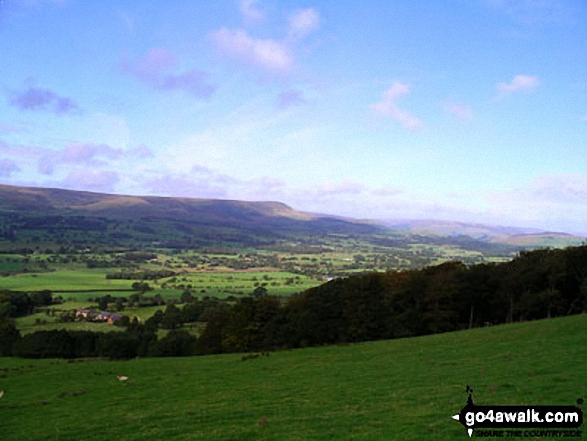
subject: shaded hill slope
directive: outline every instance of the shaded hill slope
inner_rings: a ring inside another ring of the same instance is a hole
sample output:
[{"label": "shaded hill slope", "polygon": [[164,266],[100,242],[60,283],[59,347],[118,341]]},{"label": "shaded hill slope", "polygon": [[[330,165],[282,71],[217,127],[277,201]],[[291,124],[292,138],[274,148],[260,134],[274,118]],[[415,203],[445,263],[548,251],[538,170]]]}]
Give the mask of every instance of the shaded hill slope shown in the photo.
[{"label": "shaded hill slope", "polygon": [[1,185],[0,190],[0,210],[5,238],[17,239],[18,233],[24,230],[35,230],[37,235],[75,230],[100,233],[106,238],[125,240],[131,239],[170,242],[187,240],[202,244],[229,242],[245,245],[255,245],[276,240],[298,239],[304,236],[314,236],[328,234],[372,234],[386,232],[385,227],[368,223],[300,212],[282,203],[143,196],[127,196],[55,189],[17,187]]}]

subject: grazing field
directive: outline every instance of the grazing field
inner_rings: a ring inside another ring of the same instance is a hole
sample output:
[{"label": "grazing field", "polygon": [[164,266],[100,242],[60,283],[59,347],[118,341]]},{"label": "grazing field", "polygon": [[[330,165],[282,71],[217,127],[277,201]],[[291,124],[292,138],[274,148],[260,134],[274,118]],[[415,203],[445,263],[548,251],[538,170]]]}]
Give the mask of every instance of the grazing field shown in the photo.
[{"label": "grazing field", "polygon": [[188,289],[193,292],[195,296],[208,296],[220,298],[225,298],[231,296],[239,297],[250,295],[257,287],[261,286],[265,288],[269,295],[286,296],[301,292],[318,285],[323,282],[311,277],[284,272],[272,271],[252,272],[254,271],[238,272],[231,271],[225,272],[192,273],[160,280],[153,285],[157,291],[159,287],[175,287],[179,295],[183,289]]},{"label": "grazing field", "polygon": [[124,328],[118,327],[108,323],[102,322],[88,322],[84,321],[72,322],[59,322],[53,317],[49,317],[44,313],[36,313],[28,316],[18,318],[15,320],[18,328],[22,335],[25,335],[37,331],[45,331],[62,329],[80,331],[95,331],[99,332],[118,331],[124,330]]},{"label": "grazing field", "polygon": [[[249,295],[258,286],[264,286],[270,295],[288,296],[306,290],[323,282],[313,277],[281,271],[249,271],[219,270],[203,272],[193,272],[146,282],[154,289],[149,295],[159,294],[164,298],[179,297],[186,288],[196,296],[209,296],[223,298],[233,295],[238,296]],[[98,269],[82,269],[60,269],[48,272],[28,273],[0,277],[0,289],[19,291],[33,291],[50,290],[57,293],[66,299],[71,298],[80,302],[99,295],[128,296],[128,292],[114,290],[130,290],[136,279],[117,279],[105,277],[114,270]]]},{"label": "grazing field", "polygon": [[[3,440],[145,440],[149,439],[184,440],[424,440],[468,440],[464,427],[450,418],[466,404],[466,384],[472,385],[476,404],[574,405],[577,399],[587,393],[587,319],[585,315],[485,328],[417,338],[277,352],[244,360],[241,354],[186,358],[138,359],[126,362],[0,359],[0,389],[7,391],[0,401]],[[119,382],[116,375],[128,375],[129,381]]]},{"label": "grazing field", "polygon": [[130,289],[133,281],[129,280],[116,280],[106,279],[107,270],[65,269],[61,270],[41,273],[20,274],[0,278],[0,289],[5,289],[17,291],[38,291],[42,290],[61,291],[123,289]]}]

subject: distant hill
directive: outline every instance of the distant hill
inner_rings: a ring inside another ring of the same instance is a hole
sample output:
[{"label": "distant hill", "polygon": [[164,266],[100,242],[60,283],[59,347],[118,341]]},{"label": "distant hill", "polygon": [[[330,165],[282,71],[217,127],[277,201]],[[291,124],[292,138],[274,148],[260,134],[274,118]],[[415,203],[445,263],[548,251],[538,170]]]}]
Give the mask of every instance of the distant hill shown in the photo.
[{"label": "distant hill", "polygon": [[585,238],[561,232],[552,232],[530,228],[525,228],[450,221],[428,220],[389,220],[381,223],[394,230],[403,231],[415,234],[432,234],[449,237],[454,236],[467,236],[479,240],[492,243],[498,243],[521,247],[562,247],[579,245],[584,242]]},{"label": "distant hill", "polygon": [[526,234],[517,234],[505,237],[499,239],[500,244],[501,243],[522,247],[559,247],[574,246],[583,244],[586,242],[586,238],[580,237],[565,233],[549,232],[540,232],[542,233]]},{"label": "distant hill", "polygon": [[387,229],[383,226],[371,223],[301,212],[279,202],[251,202],[243,201],[144,196],[129,196],[45,188],[34,188],[0,185],[0,219],[4,237],[19,240],[23,232],[40,240],[58,238],[75,230],[86,233],[87,238],[96,238],[98,234],[103,238],[111,238],[113,242],[133,240],[159,242],[169,245],[179,242],[190,245],[217,246],[236,244],[243,246],[256,246],[270,244],[278,240],[299,239],[306,240],[312,237],[328,234],[368,234],[384,233]]},{"label": "distant hill", "polygon": [[287,205],[277,202],[252,202],[221,200],[142,196],[130,196],[58,189],[19,187],[0,185],[0,209],[17,210],[35,210],[79,212],[88,215],[120,215],[179,216],[196,214],[224,218],[231,215],[247,213],[255,213],[262,216],[277,217],[284,217],[302,220],[311,220],[315,218],[305,213],[297,212]]}]

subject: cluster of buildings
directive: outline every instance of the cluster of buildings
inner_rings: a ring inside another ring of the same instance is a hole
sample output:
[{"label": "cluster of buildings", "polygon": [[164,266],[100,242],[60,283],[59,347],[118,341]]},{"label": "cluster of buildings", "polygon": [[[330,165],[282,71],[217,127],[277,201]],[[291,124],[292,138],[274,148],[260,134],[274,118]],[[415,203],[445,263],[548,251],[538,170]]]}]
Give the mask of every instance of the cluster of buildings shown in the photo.
[{"label": "cluster of buildings", "polygon": [[122,314],[114,313],[106,311],[101,311],[99,312],[92,309],[77,309],[75,315],[76,319],[89,321],[96,322],[104,322],[113,323],[122,318],[123,316]]}]

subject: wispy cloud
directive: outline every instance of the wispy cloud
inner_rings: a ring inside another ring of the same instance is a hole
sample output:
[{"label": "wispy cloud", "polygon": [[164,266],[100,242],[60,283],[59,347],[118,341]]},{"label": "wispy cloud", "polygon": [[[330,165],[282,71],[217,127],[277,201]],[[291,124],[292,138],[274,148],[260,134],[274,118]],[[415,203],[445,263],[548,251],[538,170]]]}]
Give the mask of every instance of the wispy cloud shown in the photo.
[{"label": "wispy cloud", "polygon": [[265,18],[265,14],[255,5],[259,2],[256,0],[239,0],[239,8],[242,14],[245,24],[255,24],[261,21]]},{"label": "wispy cloud", "polygon": [[278,95],[277,99],[277,103],[280,108],[287,108],[293,106],[298,106],[307,103],[302,92],[298,90],[289,90],[283,92]]},{"label": "wispy cloud", "polygon": [[39,158],[38,171],[43,174],[49,175],[53,174],[58,165],[72,165],[93,166],[104,165],[106,160],[112,160],[117,159],[122,156],[122,151],[103,144],[79,143],[67,145],[64,150],[57,152],[48,152]]},{"label": "wispy cloud", "polygon": [[124,57],[121,59],[120,66],[121,71],[125,73],[133,76],[154,89],[161,91],[183,91],[197,98],[209,99],[217,87],[207,83],[209,74],[203,71],[193,69],[180,73],[167,73],[171,69],[175,69],[178,63],[176,57],[170,52],[162,48],[152,48],[142,57],[136,61],[131,61]]},{"label": "wispy cloud", "polygon": [[167,91],[179,90],[184,91],[196,97],[203,98],[209,98],[217,87],[205,83],[210,75],[205,72],[193,69],[177,75],[165,75],[159,85],[160,90],[169,90]]},{"label": "wispy cloud", "polygon": [[140,80],[151,85],[157,86],[165,70],[176,67],[177,61],[175,56],[170,52],[162,48],[151,48],[147,53],[136,61],[132,62],[125,57],[122,58],[120,66],[122,71],[133,75]]},{"label": "wispy cloud", "polygon": [[530,195],[541,200],[558,203],[579,203],[584,204],[587,199],[587,176],[578,174],[558,174],[554,175],[541,175],[535,178],[526,189]]},{"label": "wispy cloud", "polygon": [[199,165],[194,165],[188,173],[167,172],[145,180],[144,185],[153,194],[187,197],[197,197],[227,199],[225,198],[248,200],[264,200],[271,198],[267,196],[283,186],[282,182],[272,178],[264,177],[247,180],[239,179],[214,169]]},{"label": "wispy cloud", "polygon": [[514,77],[511,82],[507,83],[505,82],[501,82],[497,84],[496,89],[497,94],[496,97],[497,99],[506,97],[516,93],[523,92],[529,93],[534,92],[536,88],[540,85],[540,81],[538,77],[534,76],[526,75],[521,74]]},{"label": "wispy cloud", "polygon": [[367,190],[366,186],[360,183],[346,180],[339,183],[335,183],[329,182],[324,183],[317,188],[315,195],[319,198],[344,195],[352,195],[357,196],[362,194]]},{"label": "wispy cloud", "polygon": [[165,175],[147,180],[144,185],[151,194],[180,197],[203,198],[223,199],[227,198],[228,194],[225,188],[213,182],[194,179],[188,176],[177,176],[173,174],[165,174]]},{"label": "wispy cloud", "polygon": [[12,125],[0,122],[0,134],[20,133],[24,132],[24,130],[16,127]]},{"label": "wispy cloud", "polygon": [[281,39],[269,38],[257,38],[252,36],[244,29],[231,30],[224,28],[210,32],[208,37],[215,47],[219,55],[230,58],[246,67],[255,69],[260,73],[283,77],[290,76],[295,66],[296,52],[301,41],[318,27],[320,20],[319,13],[311,8],[295,11],[290,15],[286,32],[286,37]]},{"label": "wispy cloud", "polygon": [[15,172],[21,171],[20,170],[20,169],[15,162],[9,159],[3,158],[4,159],[0,159],[0,177],[9,177]]},{"label": "wispy cloud", "polygon": [[471,109],[467,106],[460,103],[449,102],[443,105],[443,110],[447,113],[454,116],[458,119],[462,121],[470,121],[473,117],[473,113]]},{"label": "wispy cloud", "polygon": [[152,150],[148,147],[144,145],[140,145],[130,150],[129,153],[131,156],[136,157],[140,159],[144,159],[153,157],[154,155]]},{"label": "wispy cloud", "polygon": [[225,28],[210,33],[210,38],[215,44],[220,53],[236,60],[250,66],[255,67],[272,74],[285,75],[290,75],[293,66],[294,58],[289,47],[283,42],[270,39],[259,39],[253,38],[244,30],[231,31]]},{"label": "wispy cloud", "polygon": [[311,8],[296,10],[289,16],[288,25],[288,36],[295,40],[300,40],[304,38],[309,34],[318,28],[320,21],[320,15],[315,9]]},{"label": "wispy cloud", "polygon": [[9,104],[22,110],[41,111],[49,111],[58,115],[76,113],[80,111],[79,106],[70,98],[61,96],[49,89],[32,87],[24,91],[13,93],[9,100]]},{"label": "wispy cloud", "polygon": [[587,175],[582,174],[565,173],[561,174],[547,174],[535,176],[532,180],[522,185],[503,191],[490,194],[487,199],[497,217],[511,216],[518,223],[525,221],[547,228],[555,228],[587,234],[587,230],[583,220],[587,215]]},{"label": "wispy cloud", "polygon": [[542,24],[555,24],[566,23],[573,20],[576,13],[574,6],[569,2],[565,0],[486,0],[486,3],[495,10],[501,13],[508,15],[517,21],[525,25]]},{"label": "wispy cloud", "polygon": [[422,127],[422,121],[397,105],[396,101],[407,95],[410,89],[409,85],[400,82],[396,82],[383,93],[382,100],[371,105],[371,110],[378,115],[388,117],[400,123],[405,130],[414,130]]},{"label": "wispy cloud", "polygon": [[70,172],[65,179],[59,182],[58,187],[63,188],[77,190],[86,190],[100,192],[114,192],[116,185],[120,180],[120,176],[117,172],[92,169],[85,169],[81,170],[77,169]]},{"label": "wispy cloud", "polygon": [[404,190],[398,187],[382,187],[384,188],[379,188],[372,191],[373,195],[381,197],[393,197],[398,195],[404,193]]},{"label": "wispy cloud", "polygon": [[0,141],[0,154],[14,158],[18,159],[20,163],[20,161],[25,161],[29,163],[37,161],[39,157],[47,153],[50,149],[28,145],[16,144],[10,144],[1,140]]},{"label": "wispy cloud", "polygon": [[126,29],[129,33],[134,33],[135,27],[135,22],[131,16],[130,15],[130,14],[125,11],[121,10],[119,10],[117,14],[120,20],[123,24]]}]

